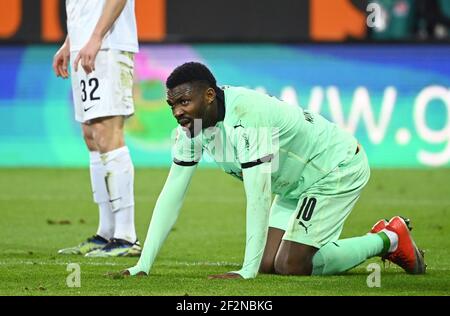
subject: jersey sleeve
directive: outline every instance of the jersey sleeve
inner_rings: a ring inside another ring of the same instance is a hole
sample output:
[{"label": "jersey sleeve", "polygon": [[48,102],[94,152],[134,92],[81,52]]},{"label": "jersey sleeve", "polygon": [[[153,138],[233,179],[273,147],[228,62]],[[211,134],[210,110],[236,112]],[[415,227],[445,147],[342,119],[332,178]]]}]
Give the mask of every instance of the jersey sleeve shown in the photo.
[{"label": "jersey sleeve", "polygon": [[141,256],[138,262],[135,266],[128,269],[131,275],[135,275],[141,271],[148,274],[159,251],[176,221],[179,215],[186,193],[188,187],[197,166],[186,167],[182,167],[176,164],[172,164],[167,180],[157,200],[149,227]]},{"label": "jersey sleeve", "polygon": [[236,115],[232,126],[233,130],[238,161],[243,169],[265,162],[270,161],[274,153],[273,142],[274,130],[271,119],[271,114],[265,105],[266,99],[260,99],[257,97],[242,96],[237,98],[234,108],[234,112],[241,113],[240,115]]},{"label": "jersey sleeve", "polygon": [[185,132],[180,126],[176,131],[176,135],[174,144],[172,150],[173,162],[178,165],[185,166],[191,166],[197,164],[200,160],[202,156],[202,145],[201,141],[199,137],[192,138],[188,138]]},{"label": "jersey sleeve", "polygon": [[243,128],[237,132],[237,156],[243,170],[244,169],[249,168],[262,163],[270,161],[273,157],[272,134],[270,127],[250,127],[248,128]]},{"label": "jersey sleeve", "polygon": [[267,237],[269,216],[271,204],[271,174],[267,172],[265,164],[263,164],[248,168],[243,170],[243,178],[247,201],[246,214],[246,244],[244,261],[241,270],[231,272],[240,274],[245,279],[253,278],[257,275],[263,255]]}]

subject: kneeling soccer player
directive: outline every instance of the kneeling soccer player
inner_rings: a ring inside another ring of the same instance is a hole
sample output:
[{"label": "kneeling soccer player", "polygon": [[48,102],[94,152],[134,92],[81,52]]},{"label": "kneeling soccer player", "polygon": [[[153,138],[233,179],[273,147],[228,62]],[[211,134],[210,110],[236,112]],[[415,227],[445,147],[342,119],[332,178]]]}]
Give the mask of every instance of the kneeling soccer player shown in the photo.
[{"label": "kneeling soccer player", "polygon": [[[173,151],[174,159],[166,182],[156,204],[141,257],[136,266],[123,271],[124,275],[148,274],[160,248],[178,217],[189,183],[203,151],[207,152],[224,171],[243,181],[247,198],[246,217],[246,244],[244,264],[240,270],[209,277],[213,278],[254,278],[258,272],[288,275],[327,275],[340,273],[355,267],[369,258],[379,255],[395,263],[411,274],[421,274],[425,272],[425,265],[422,253],[416,246],[410,234],[407,223],[403,218],[396,216],[389,221],[381,220],[372,229],[371,233],[355,238],[339,239],[344,223],[369,179],[370,173],[367,157],[364,150],[352,135],[320,116],[261,93],[241,87],[231,87],[219,88],[213,75],[206,66],[199,63],[189,62],[177,67],[167,79],[167,98],[173,114],[180,125]],[[272,203],[272,192],[277,196]]]}]

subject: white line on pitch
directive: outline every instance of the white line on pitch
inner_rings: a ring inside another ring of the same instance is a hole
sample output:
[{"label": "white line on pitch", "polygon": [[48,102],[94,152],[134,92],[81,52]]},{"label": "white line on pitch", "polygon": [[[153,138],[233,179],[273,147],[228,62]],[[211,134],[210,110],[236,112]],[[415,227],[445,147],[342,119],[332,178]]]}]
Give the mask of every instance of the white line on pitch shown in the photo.
[{"label": "white line on pitch", "polygon": [[[77,263],[81,265],[94,266],[123,266],[125,263],[109,262],[76,262],[76,259],[72,262],[48,261],[43,261],[35,260],[37,261],[23,260],[10,260],[6,261],[0,261],[0,265],[6,266],[13,265],[60,265],[64,266],[73,263]],[[237,263],[225,262],[177,262],[179,261],[171,263],[159,263],[158,266],[235,266],[239,267],[241,265]]]}]

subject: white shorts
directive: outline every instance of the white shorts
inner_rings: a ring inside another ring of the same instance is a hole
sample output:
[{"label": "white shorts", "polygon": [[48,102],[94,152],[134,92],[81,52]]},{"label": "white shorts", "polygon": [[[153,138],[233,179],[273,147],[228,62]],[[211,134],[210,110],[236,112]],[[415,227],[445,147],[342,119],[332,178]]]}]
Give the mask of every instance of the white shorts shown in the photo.
[{"label": "white shorts", "polygon": [[134,53],[108,49],[99,51],[96,57],[95,66],[95,71],[87,75],[79,63],[78,72],[75,72],[72,64],[79,52],[71,52],[71,72],[73,95],[75,110],[75,119],[80,122],[83,123],[96,118],[110,116],[131,116],[134,112],[133,96],[132,94],[134,67]]}]

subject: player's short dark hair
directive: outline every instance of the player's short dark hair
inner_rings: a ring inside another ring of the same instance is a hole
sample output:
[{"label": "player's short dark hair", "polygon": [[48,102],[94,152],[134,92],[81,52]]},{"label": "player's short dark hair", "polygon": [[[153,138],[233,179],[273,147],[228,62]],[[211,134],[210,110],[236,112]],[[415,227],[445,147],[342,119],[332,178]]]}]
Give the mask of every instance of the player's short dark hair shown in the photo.
[{"label": "player's short dark hair", "polygon": [[200,82],[205,84],[212,88],[217,89],[217,84],[215,78],[209,69],[204,65],[200,63],[196,62],[187,62],[175,68],[169,76],[166,81],[166,86],[168,89],[172,89],[177,86],[185,83],[196,82]]}]

